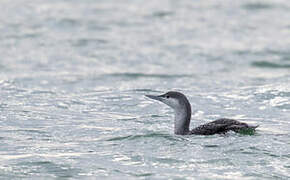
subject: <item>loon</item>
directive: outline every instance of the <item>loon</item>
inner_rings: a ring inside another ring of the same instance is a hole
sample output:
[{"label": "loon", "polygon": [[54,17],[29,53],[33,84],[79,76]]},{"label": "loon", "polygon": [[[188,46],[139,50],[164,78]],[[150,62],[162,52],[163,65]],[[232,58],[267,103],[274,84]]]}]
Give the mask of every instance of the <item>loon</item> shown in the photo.
[{"label": "loon", "polygon": [[223,134],[229,131],[233,131],[237,133],[242,132],[255,132],[255,130],[258,126],[254,126],[232,119],[222,118],[205,124],[197,127],[191,130],[189,129],[191,117],[191,106],[188,100],[185,95],[179,92],[174,91],[170,91],[164,94],[156,96],[150,95],[144,95],[147,97],[152,99],[157,100],[167,105],[173,109],[175,113],[174,128],[174,133],[178,135],[204,135]]}]

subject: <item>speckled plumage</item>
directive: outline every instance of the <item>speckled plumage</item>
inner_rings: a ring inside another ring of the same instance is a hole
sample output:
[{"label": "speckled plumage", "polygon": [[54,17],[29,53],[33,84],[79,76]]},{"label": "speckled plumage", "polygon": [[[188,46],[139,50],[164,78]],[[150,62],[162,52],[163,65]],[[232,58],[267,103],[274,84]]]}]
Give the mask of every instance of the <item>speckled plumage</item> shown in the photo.
[{"label": "speckled plumage", "polygon": [[229,131],[240,132],[241,130],[248,129],[254,129],[258,127],[259,126],[251,126],[245,123],[232,119],[222,118],[202,125],[195,128],[190,131],[189,134],[204,135],[222,134],[227,132]]}]

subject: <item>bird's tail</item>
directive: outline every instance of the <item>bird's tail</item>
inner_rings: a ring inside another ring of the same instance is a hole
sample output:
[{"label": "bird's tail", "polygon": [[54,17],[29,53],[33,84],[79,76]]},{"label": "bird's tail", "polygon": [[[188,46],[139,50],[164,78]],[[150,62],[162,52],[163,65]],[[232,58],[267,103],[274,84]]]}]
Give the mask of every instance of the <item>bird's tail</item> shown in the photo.
[{"label": "bird's tail", "polygon": [[259,125],[255,125],[257,126],[249,126],[247,127],[254,130],[259,127]]},{"label": "bird's tail", "polygon": [[259,127],[259,125],[254,126],[250,125],[248,125],[248,127],[241,128],[238,133],[248,135],[254,135],[257,127]]},{"label": "bird's tail", "polygon": [[231,130],[237,133],[249,135],[253,135],[255,132],[257,127],[259,127],[259,125],[254,126],[245,124],[241,124],[239,125],[233,125],[229,127],[228,126],[228,130]]}]

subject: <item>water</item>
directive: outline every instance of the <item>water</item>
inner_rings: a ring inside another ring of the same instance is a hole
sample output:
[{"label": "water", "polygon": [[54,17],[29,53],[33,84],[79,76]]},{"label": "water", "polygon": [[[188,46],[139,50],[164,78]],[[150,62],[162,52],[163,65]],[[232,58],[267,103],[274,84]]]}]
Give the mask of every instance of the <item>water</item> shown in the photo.
[{"label": "water", "polygon": [[[0,120],[0,179],[181,179],[290,179],[290,171],[289,115],[290,109],[290,37],[290,2],[285,0],[251,1],[208,1],[140,0],[136,1],[122,0],[74,0],[70,1],[60,0],[5,0],[0,2]],[[170,90],[177,90],[187,95],[192,105],[193,111],[191,128],[221,117],[235,118],[248,123],[260,126],[256,134],[252,136],[230,133],[225,136],[176,136],[173,132],[173,112],[169,107],[144,97],[145,94],[160,94]]]}]

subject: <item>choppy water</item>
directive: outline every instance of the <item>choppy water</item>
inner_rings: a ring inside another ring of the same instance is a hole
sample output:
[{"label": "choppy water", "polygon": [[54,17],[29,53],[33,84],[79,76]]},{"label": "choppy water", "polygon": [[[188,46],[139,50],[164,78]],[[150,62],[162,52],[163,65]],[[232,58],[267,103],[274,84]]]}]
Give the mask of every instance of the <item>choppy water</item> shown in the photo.
[{"label": "choppy water", "polygon": [[[0,179],[52,179],[56,178],[87,179],[258,179],[290,179],[290,174],[290,100],[290,2],[285,0],[253,1],[255,0],[233,1],[148,0],[71,0],[1,0],[0,5],[0,88]],[[171,90],[181,91],[187,95],[194,111],[192,118],[192,127],[223,117],[235,118],[253,124],[260,124],[257,134],[248,136],[231,133],[225,136],[177,136],[173,134],[172,110],[166,106],[145,98],[143,94],[159,94]]]}]

